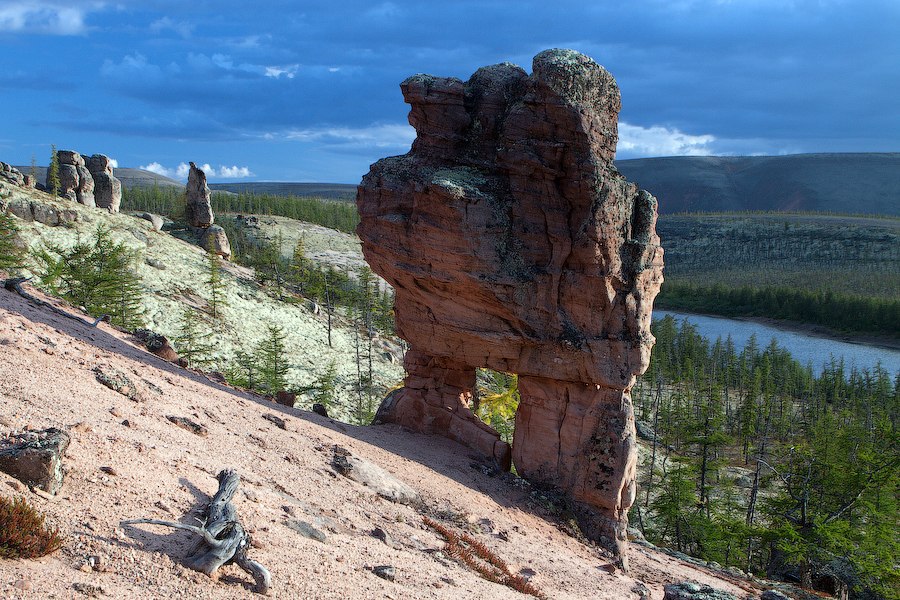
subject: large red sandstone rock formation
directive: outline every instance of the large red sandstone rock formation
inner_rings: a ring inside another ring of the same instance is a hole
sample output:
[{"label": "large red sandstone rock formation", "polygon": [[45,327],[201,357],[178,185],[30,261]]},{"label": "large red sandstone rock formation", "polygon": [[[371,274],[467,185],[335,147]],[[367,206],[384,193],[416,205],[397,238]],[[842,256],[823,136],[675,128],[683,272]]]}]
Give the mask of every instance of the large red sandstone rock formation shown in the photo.
[{"label": "large red sandstone rock formation", "polygon": [[[480,68],[467,82],[418,74],[400,84],[418,135],[409,154],[377,161],[359,187],[357,201],[362,219],[358,229],[368,264],[394,287],[397,333],[409,342],[405,387],[384,402],[378,418],[461,441],[508,466],[511,456],[520,475],[534,482],[559,487],[571,496],[586,534],[613,549],[624,562],[627,511],[635,496],[636,441],[630,391],[636,376],[646,369],[653,340],[649,330],[652,302],[662,282],[662,250],[655,231],[656,199],[625,180],[613,167],[621,96],[613,77],[590,58],[569,50],[549,50],[535,56],[532,76],[516,65],[503,64]],[[469,410],[478,366],[518,374],[520,398],[512,449]]]}]

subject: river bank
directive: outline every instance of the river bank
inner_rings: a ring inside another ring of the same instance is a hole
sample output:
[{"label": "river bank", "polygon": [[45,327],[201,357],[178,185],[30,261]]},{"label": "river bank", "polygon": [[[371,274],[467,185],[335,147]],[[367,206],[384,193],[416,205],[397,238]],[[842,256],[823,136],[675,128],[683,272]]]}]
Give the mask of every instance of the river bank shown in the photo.
[{"label": "river bank", "polygon": [[891,374],[900,373],[900,347],[884,344],[885,340],[878,338],[874,340],[862,337],[848,339],[820,329],[816,326],[798,324],[787,326],[781,321],[753,317],[733,318],[657,309],[654,312],[654,319],[670,315],[677,320],[686,320],[697,328],[699,334],[713,341],[720,337],[724,340],[730,335],[738,350],[743,349],[754,335],[758,346],[765,347],[774,338],[780,346],[786,349],[802,364],[811,364],[818,374],[833,360],[844,361],[846,371],[853,367],[872,370],[879,364]]}]

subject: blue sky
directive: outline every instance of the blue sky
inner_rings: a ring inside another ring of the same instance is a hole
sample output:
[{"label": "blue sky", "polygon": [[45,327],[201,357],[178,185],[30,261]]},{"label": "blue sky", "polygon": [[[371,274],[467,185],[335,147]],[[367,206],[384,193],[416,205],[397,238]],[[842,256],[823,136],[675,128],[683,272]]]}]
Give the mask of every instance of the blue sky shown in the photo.
[{"label": "blue sky", "polygon": [[532,56],[549,47],[574,48],[592,57],[615,75],[623,94],[618,158],[691,154],[777,154],[807,152],[900,151],[900,0],[726,0],[462,1],[312,2],[277,0],[190,0],[92,1],[0,0],[0,53],[5,59],[0,74],[0,160],[15,164],[46,163],[50,147],[108,154],[124,167],[148,167],[177,177],[180,165],[190,161],[207,166],[210,181],[251,180],[357,182],[375,159],[406,152],[414,134],[397,84],[411,74],[423,72],[466,79],[479,67],[509,60],[530,70]]}]

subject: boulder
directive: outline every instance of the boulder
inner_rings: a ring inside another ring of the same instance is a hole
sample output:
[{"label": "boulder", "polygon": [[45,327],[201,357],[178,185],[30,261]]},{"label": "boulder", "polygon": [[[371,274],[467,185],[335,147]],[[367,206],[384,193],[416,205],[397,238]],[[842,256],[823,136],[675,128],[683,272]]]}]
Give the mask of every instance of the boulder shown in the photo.
[{"label": "boulder", "polygon": [[18,169],[4,162],[0,162],[0,180],[4,180],[16,186],[27,186],[26,181],[28,176],[24,176]]},{"label": "boulder", "polygon": [[67,197],[71,191],[74,195],[79,186],[79,179],[78,170],[75,165],[65,164],[59,164],[59,177],[60,187],[59,192],[60,196]]},{"label": "boulder", "polygon": [[210,252],[221,256],[227,260],[231,258],[231,252],[230,243],[224,229],[220,226],[216,225],[212,225],[205,229],[201,234],[200,243],[201,247]]},{"label": "boulder", "polygon": [[96,207],[108,209],[112,213],[118,213],[120,208],[122,194],[120,181],[115,177],[104,172],[92,173],[95,185],[94,196]]},{"label": "boulder", "polygon": [[6,210],[10,213],[27,222],[32,222],[34,218],[32,211],[32,206],[31,202],[24,198],[14,198],[9,201]]},{"label": "boulder", "polygon": [[282,390],[276,393],[275,399],[277,403],[286,406],[293,408],[295,404],[296,400],[296,394]]},{"label": "boulder", "polygon": [[333,451],[332,467],[340,474],[367,487],[380,496],[395,503],[406,504],[416,504],[420,502],[420,495],[409,486],[371,462],[365,460],[353,455],[350,451],[335,444]]},{"label": "boulder", "polygon": [[105,155],[99,154],[94,154],[86,160],[86,165],[92,174],[101,173],[105,173],[111,176],[113,175],[113,169],[111,159]]},{"label": "boulder", "polygon": [[60,224],[60,217],[59,212],[53,205],[36,202],[32,202],[31,205],[33,220],[49,226],[56,226]]},{"label": "boulder", "polygon": [[[408,154],[377,161],[358,187],[357,204],[362,218],[357,230],[368,265],[395,288],[396,333],[411,345],[405,359],[407,374],[403,388],[384,402],[376,419],[456,439],[507,467],[511,456],[519,474],[533,482],[557,487],[570,496],[585,534],[614,551],[625,567],[627,512],[635,496],[636,438],[630,391],[636,377],[647,368],[654,339],[650,333],[651,306],[662,282],[662,249],[655,228],[658,204],[652,195],[629,182],[614,168],[620,95],[614,78],[591,58],[570,50],[548,50],[534,57],[532,75],[509,63],[480,68],[467,82],[421,74],[400,84],[417,136]],[[476,369],[481,367],[518,374],[520,400],[512,449],[471,412]]]},{"label": "boulder", "polygon": [[71,440],[67,432],[56,428],[50,428],[45,430],[26,432],[9,436],[0,440],[0,470],[14,477],[27,485],[55,495],[62,485],[64,476],[62,465],[62,457]]},{"label": "boulder", "polygon": [[82,155],[76,151],[68,150],[58,150],[56,154],[59,165],[85,166],[85,161]]},{"label": "boulder", "polygon": [[691,582],[680,582],[682,583],[669,584],[664,586],[664,595],[663,600],[737,600],[733,594],[713,588],[708,585]]},{"label": "boulder", "polygon": [[214,221],[210,200],[210,191],[204,171],[198,168],[191,161],[186,191],[186,218],[189,224],[193,227],[205,228],[210,226]]},{"label": "boulder", "polygon": [[112,214],[119,212],[122,194],[121,182],[114,176],[111,161],[107,156],[100,154],[95,154],[86,160],[86,165],[92,177],[94,185],[93,192],[96,207],[108,209]]},{"label": "boulder", "polygon": [[23,187],[31,188],[35,188],[37,183],[35,178],[32,174],[27,174],[23,176]]},{"label": "boulder", "polygon": [[154,231],[161,231],[164,224],[164,220],[162,216],[151,213],[146,212],[141,215],[141,218],[146,220],[150,222],[152,227]]},{"label": "boulder", "polygon": [[136,338],[142,342],[149,351],[163,359],[181,365],[183,360],[174,349],[166,336],[159,334],[148,329],[137,329],[132,333]]},{"label": "boulder", "polygon": [[87,167],[79,164],[76,168],[78,172],[79,184],[76,190],[76,198],[77,202],[86,206],[91,207],[95,207],[95,198],[94,194],[95,184],[93,177]]}]

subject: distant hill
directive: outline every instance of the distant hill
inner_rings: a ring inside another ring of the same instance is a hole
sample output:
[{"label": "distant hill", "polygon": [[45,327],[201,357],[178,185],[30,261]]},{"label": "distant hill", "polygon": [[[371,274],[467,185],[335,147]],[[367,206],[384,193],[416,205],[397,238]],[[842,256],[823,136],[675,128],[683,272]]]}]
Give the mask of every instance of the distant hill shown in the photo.
[{"label": "distant hill", "polygon": [[210,190],[228,191],[235,193],[244,193],[265,194],[281,196],[313,196],[332,199],[351,200],[355,198],[357,186],[350,184],[318,183],[268,182],[243,182],[239,183],[209,183]]},{"label": "distant hill", "polygon": [[660,213],[746,211],[814,211],[871,214],[900,215],[900,153],[835,153],[745,157],[669,157],[615,161],[621,174],[658,197]]},{"label": "distant hill", "polygon": [[[166,186],[184,187],[185,183],[158,174],[147,170],[132,168],[114,168],[114,176],[119,179],[125,188],[136,187],[152,187],[153,185]],[[47,167],[36,167],[36,171],[37,181],[42,184],[46,181],[46,175]],[[28,166],[16,166],[24,174],[30,173],[32,167]]]},{"label": "distant hill", "polygon": [[[759,211],[809,211],[900,216],[900,153],[834,153],[776,156],[704,157],[673,157],[620,160],[615,163],[621,174],[658,197],[660,213]],[[211,190],[284,196],[314,196],[350,201],[355,198],[356,184],[273,182],[209,183]],[[142,169],[118,168],[114,173],[126,187],[161,185],[183,187],[184,183]],[[38,166],[38,182],[45,181],[46,168]],[[29,166],[19,166],[23,174],[31,171]]]}]

